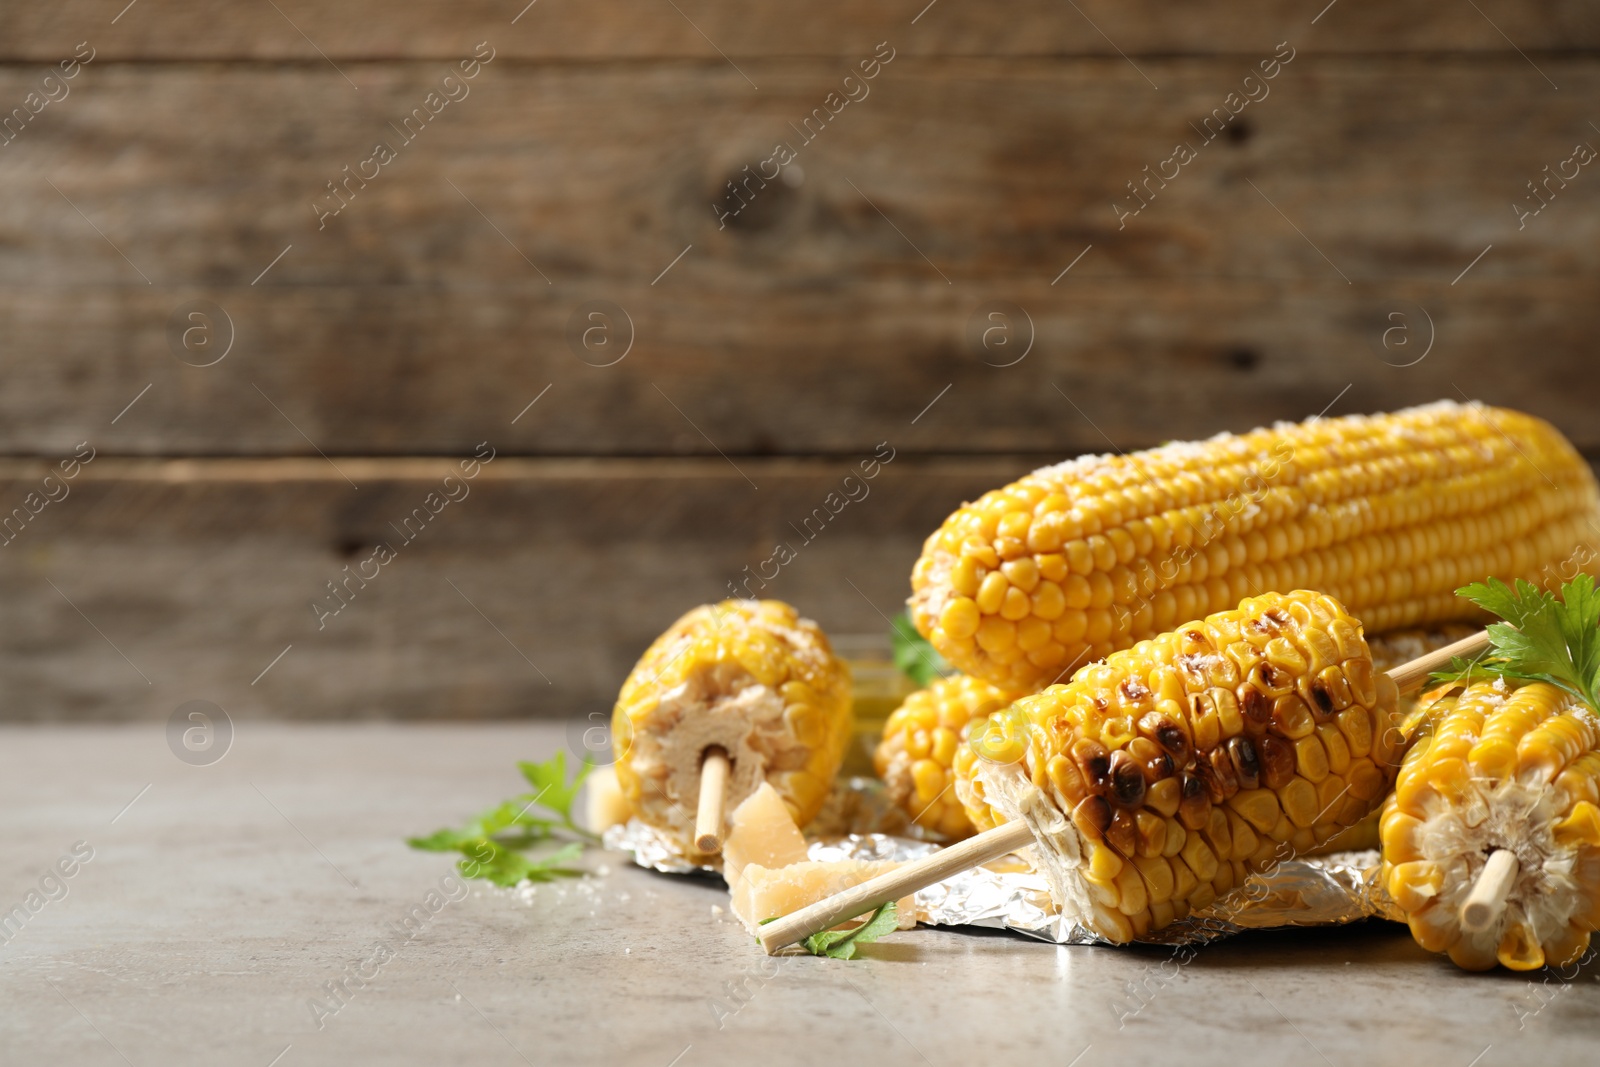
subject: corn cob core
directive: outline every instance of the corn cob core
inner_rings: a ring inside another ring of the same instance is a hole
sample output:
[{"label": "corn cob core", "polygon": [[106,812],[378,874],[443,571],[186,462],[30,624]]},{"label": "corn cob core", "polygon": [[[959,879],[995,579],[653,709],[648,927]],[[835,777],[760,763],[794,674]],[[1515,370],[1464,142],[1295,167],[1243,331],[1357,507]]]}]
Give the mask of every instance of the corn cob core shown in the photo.
[{"label": "corn cob core", "polygon": [[[916,626],[955,667],[1013,692],[1036,692],[1071,668],[1262,592],[1314,587],[1338,598],[1374,631],[1477,616],[1452,590],[1487,575],[1547,582],[1580,546],[1595,547],[1596,483],[1588,466],[1559,432],[1541,420],[1509,410],[1443,402],[1386,415],[1317,420],[1117,456],[1089,456],[1040,470],[955,511],[927,541],[913,572],[910,612]],[[1599,555],[1581,556],[1592,573]]]},{"label": "corn cob core", "polygon": [[720,746],[732,757],[724,808],[731,811],[765,781],[772,783],[798,825],[804,826],[820,809],[836,775],[851,733],[850,681],[847,667],[835,657],[820,627],[780,601],[730,600],[688,611],[651,645],[624,683],[613,713],[613,741],[618,782],[635,815],[676,839],[685,852],[691,852],[702,757],[707,747]]},{"label": "corn cob core", "polygon": [[968,725],[1011,703],[1014,697],[981,680],[961,674],[939,679],[926,688],[912,693],[889,717],[874,755],[875,768],[895,802],[921,827],[952,839],[968,837],[974,829],[953,787],[953,768],[958,749],[966,744]]},{"label": "corn cob core", "polygon": [[[1582,956],[1600,920],[1600,721],[1591,710],[1556,686],[1537,682],[1517,688],[1503,681],[1479,681],[1435,703],[1405,760],[1393,795],[1385,802],[1381,821],[1382,885],[1407,916],[1414,939],[1428,951],[1445,952],[1464,969],[1481,970],[1500,964],[1520,971],[1568,964]],[[1493,850],[1510,849],[1518,859],[1518,872],[1499,921],[1477,934],[1462,929],[1459,910]]]},{"label": "corn cob core", "polygon": [[1027,818],[1039,841],[1038,859],[1064,912],[1112,942],[1126,942],[1201,909],[1275,862],[1309,851],[1374,810],[1387,793],[1397,768],[1397,690],[1389,676],[1376,673],[1359,623],[1328,595],[1301,591],[1257,597],[1084,667],[1069,682],[1021,699],[972,729],[970,743],[958,752],[956,788],[975,826],[983,829],[1017,817]]}]

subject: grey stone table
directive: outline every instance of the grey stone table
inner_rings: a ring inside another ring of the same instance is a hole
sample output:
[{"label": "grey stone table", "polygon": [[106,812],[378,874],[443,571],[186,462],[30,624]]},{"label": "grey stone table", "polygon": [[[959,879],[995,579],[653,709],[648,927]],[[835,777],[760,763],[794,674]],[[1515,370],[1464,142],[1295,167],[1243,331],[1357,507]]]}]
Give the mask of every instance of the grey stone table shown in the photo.
[{"label": "grey stone table", "polygon": [[[1399,925],[1249,935],[1207,947],[1179,969],[1166,951],[1054,946],[1000,933],[927,930],[894,934],[851,963],[803,958],[769,961],[726,914],[720,885],[640,871],[616,854],[589,853],[591,877],[518,894],[478,884],[450,893],[448,858],[406,849],[401,838],[449,824],[519,789],[515,758],[542,758],[566,742],[561,726],[466,727],[242,725],[220,763],[191,767],[174,758],[160,726],[2,729],[0,910],[13,916],[0,934],[0,1063],[97,1065],[538,1064],[698,1065],[807,1063],[1101,1065],[1119,1064],[1480,1065],[1592,1063],[1600,1034],[1600,968],[1566,982],[1551,975],[1467,975],[1417,949]],[[344,1003],[328,998],[326,983],[347,980]]]}]

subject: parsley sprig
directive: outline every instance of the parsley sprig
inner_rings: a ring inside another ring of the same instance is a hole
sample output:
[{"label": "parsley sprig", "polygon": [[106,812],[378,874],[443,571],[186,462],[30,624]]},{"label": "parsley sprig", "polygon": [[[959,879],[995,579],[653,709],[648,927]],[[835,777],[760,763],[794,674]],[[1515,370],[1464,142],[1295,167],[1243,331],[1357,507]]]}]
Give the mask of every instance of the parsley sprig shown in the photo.
[{"label": "parsley sprig", "polygon": [[1563,585],[1559,596],[1518,578],[1514,589],[1496,578],[1457,589],[1457,594],[1505,620],[1488,626],[1490,648],[1474,659],[1455,658],[1449,667],[1432,676],[1438,682],[1467,681],[1494,677],[1552,683],[1600,711],[1600,595],[1591,576],[1582,573]]},{"label": "parsley sprig", "polygon": [[[442,829],[424,837],[408,838],[408,844],[420,850],[444,852],[459,851],[465,856],[456,866],[468,878],[482,878],[500,886],[513,886],[524,880],[542,882],[583,873],[568,866],[598,837],[576,823],[571,809],[581,784],[593,765],[585,761],[569,780],[564,752],[559,752],[543,763],[521,762],[517,765],[534,790],[516,796],[482,812],[458,829]],[[522,851],[547,842],[562,842],[559,848],[534,858]]]},{"label": "parsley sprig", "polygon": [[[801,946],[812,955],[845,960],[855,958],[857,946],[874,942],[883,935],[896,930],[898,923],[896,902],[890,901],[879,907],[862,924],[847,930],[825,930],[812,935],[801,942]],[[775,921],[777,917],[762,920],[762,925]]]},{"label": "parsley sprig", "polygon": [[915,628],[907,611],[902,611],[891,622],[891,637],[894,666],[920,687],[927,687],[940,678],[952,672],[952,668],[939,653]]}]

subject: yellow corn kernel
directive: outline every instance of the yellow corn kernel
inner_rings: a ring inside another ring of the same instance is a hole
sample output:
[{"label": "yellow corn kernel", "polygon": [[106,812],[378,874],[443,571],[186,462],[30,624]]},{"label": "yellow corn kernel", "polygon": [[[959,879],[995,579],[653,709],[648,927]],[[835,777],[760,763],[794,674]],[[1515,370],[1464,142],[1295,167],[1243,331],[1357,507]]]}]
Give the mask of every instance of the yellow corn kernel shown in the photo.
[{"label": "yellow corn kernel", "polygon": [[1140,811],[1135,816],[1139,840],[1138,854],[1143,857],[1159,857],[1166,841],[1167,833],[1167,820],[1153,811]]},{"label": "yellow corn kernel", "polygon": [[1149,902],[1152,906],[1169,902],[1176,884],[1172,867],[1166,859],[1159,857],[1139,857],[1134,862],[1146,886]]},{"label": "yellow corn kernel", "polygon": [[1346,779],[1350,787],[1349,791],[1350,795],[1360,800],[1375,801],[1382,797],[1386,791],[1391,780],[1370,759],[1354,760]]},{"label": "yellow corn kernel", "polygon": [[1003,573],[995,571],[985,576],[981,581],[974,605],[985,615],[994,615],[999,611],[1009,585]]},{"label": "yellow corn kernel", "polygon": [[1190,834],[1180,855],[1199,882],[1208,882],[1215,877],[1218,859],[1199,834]]},{"label": "yellow corn kernel", "polygon": [[1388,869],[1385,888],[1398,906],[1408,911],[1417,911],[1427,906],[1437,897],[1442,887],[1444,871],[1436,864],[1425,861],[1415,861],[1397,865]]},{"label": "yellow corn kernel", "polygon": [[1460,937],[1458,919],[1450,914],[1447,908],[1436,906],[1407,914],[1407,920],[1414,939],[1424,949],[1431,952],[1446,952]]},{"label": "yellow corn kernel", "polygon": [[1260,843],[1254,829],[1235,811],[1229,810],[1227,815],[1233,848],[1231,855],[1236,859],[1247,859],[1255,854]]},{"label": "yellow corn kernel", "polygon": [[1296,769],[1299,775],[1313,783],[1319,783],[1328,777],[1329,769],[1326,749],[1314,733],[1295,742]]},{"label": "yellow corn kernel", "polygon": [[1315,787],[1304,778],[1297,776],[1281,791],[1280,798],[1285,815],[1299,828],[1309,828],[1316,819],[1319,809]]},{"label": "yellow corn kernel", "polygon": [[1144,911],[1148,903],[1148,896],[1143,879],[1137,867],[1131,863],[1125,865],[1115,880],[1119,896],[1118,909],[1125,914],[1132,916]]},{"label": "yellow corn kernel", "polygon": [[1574,805],[1569,815],[1555,826],[1556,839],[1560,843],[1569,847],[1584,845],[1600,849],[1600,809],[1595,804],[1585,800]]},{"label": "yellow corn kernel", "polygon": [[1337,718],[1338,728],[1348,744],[1350,755],[1354,758],[1366,756],[1370,752],[1372,737],[1371,721],[1364,708],[1352,707],[1340,712]]},{"label": "yellow corn kernel", "polygon": [[1268,790],[1259,789],[1239,793],[1228,801],[1229,806],[1260,833],[1269,833],[1280,817],[1281,811],[1278,797]]},{"label": "yellow corn kernel", "polygon": [[1213,807],[1207,828],[1204,832],[1204,837],[1220,862],[1231,859],[1234,855],[1232,837],[1228,818],[1223,809],[1219,807]]},{"label": "yellow corn kernel", "polygon": [[1115,880],[1120,873],[1124,865],[1122,858],[1118,856],[1114,850],[1103,844],[1090,844],[1089,853],[1089,868],[1091,876],[1100,881],[1109,883]]},{"label": "yellow corn kernel", "polygon": [[1568,924],[1565,928],[1546,938],[1541,945],[1547,965],[1553,967],[1564,967],[1577,962],[1584,955],[1589,945],[1590,933],[1577,924]]},{"label": "yellow corn kernel", "polygon": [[1180,787],[1179,778],[1169,777],[1156,782],[1148,787],[1145,802],[1148,807],[1166,819],[1171,819],[1178,812],[1180,796]]},{"label": "yellow corn kernel", "polygon": [[981,618],[980,610],[975,602],[968,597],[962,596],[952,600],[941,615],[940,624],[946,634],[953,638],[960,640],[970,639],[976,634]]},{"label": "yellow corn kernel", "polygon": [[1519,915],[1508,915],[1506,926],[1498,947],[1497,957],[1502,965],[1509,969],[1522,971],[1535,970],[1545,966],[1545,955],[1541,944],[1530,925]]},{"label": "yellow corn kernel", "polygon": [[1548,718],[1518,741],[1516,778],[1525,782],[1550,782],[1562,769],[1595,746],[1597,739],[1591,714],[1575,714],[1570,712]]},{"label": "yellow corn kernel", "polygon": [[[1330,723],[1317,726],[1316,735],[1320,741],[1325,752],[1328,772],[1342,778],[1348,771],[1350,764],[1350,751],[1343,734],[1336,725]],[[1303,768],[1300,773],[1305,774]]]}]

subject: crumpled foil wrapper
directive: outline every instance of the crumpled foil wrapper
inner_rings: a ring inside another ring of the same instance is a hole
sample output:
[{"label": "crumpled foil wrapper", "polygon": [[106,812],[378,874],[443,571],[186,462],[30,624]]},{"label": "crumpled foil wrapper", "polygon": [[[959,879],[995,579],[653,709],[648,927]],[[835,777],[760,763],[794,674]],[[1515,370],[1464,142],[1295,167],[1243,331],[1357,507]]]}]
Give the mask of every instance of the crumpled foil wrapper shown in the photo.
[{"label": "crumpled foil wrapper", "polygon": [[[1338,925],[1373,917],[1405,920],[1377,883],[1378,852],[1358,851],[1284,861],[1203,910],[1140,939],[1144,943],[1178,946],[1208,942],[1248,929]],[[916,893],[917,920],[924,924],[1005,929],[1057,944],[1105,944],[1106,940],[1062,913],[1051,898],[1046,878],[1015,855],[968,871]],[[939,844],[921,839],[875,779],[853,778],[840,782],[817,820],[807,827],[810,859],[821,861],[852,859],[910,861],[937,851]],[[665,835],[636,819],[605,831],[605,847],[630,853],[637,865],[671,874],[720,874],[720,865],[707,866],[690,859]]]}]

